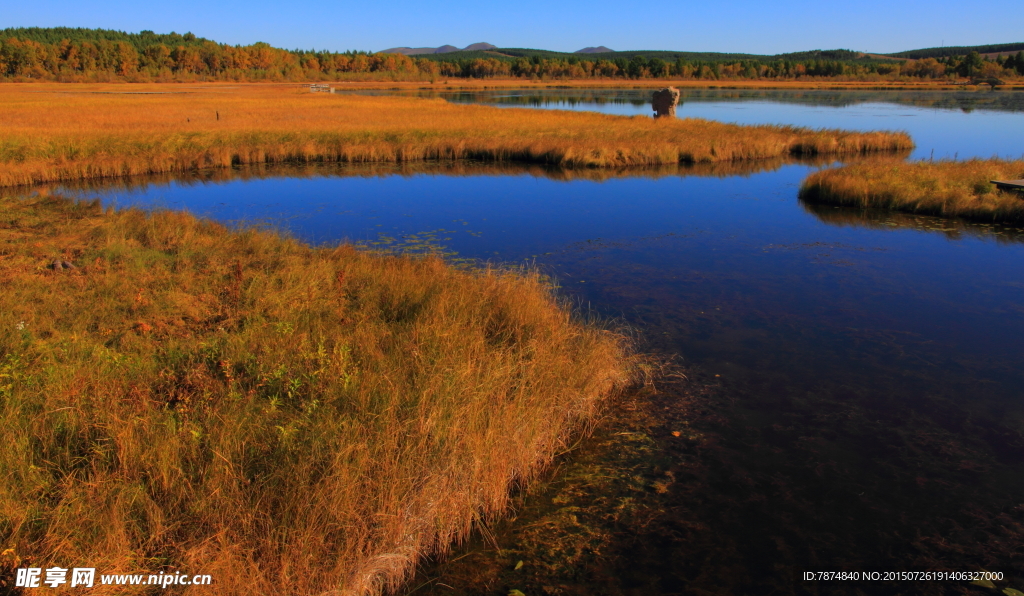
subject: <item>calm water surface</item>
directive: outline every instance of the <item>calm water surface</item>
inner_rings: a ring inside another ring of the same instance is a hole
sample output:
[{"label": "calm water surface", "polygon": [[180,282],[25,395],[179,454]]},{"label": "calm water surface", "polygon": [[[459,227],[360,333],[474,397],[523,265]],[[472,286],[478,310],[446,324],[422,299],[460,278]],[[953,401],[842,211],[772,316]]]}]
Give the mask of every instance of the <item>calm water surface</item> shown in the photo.
[{"label": "calm water surface", "polygon": [[[246,170],[220,181],[174,180],[123,188],[73,190],[114,204],[182,208],[226,222],[265,221],[317,244],[346,240],[415,250],[438,245],[462,258],[536,264],[557,278],[566,294],[606,316],[620,317],[639,329],[650,350],[676,355],[694,379],[716,388],[703,429],[715,444],[700,451],[707,472],[699,479],[701,499],[680,488],[661,533],[622,573],[645,573],[648,593],[827,593],[859,589],[864,593],[967,593],[965,584],[884,583],[828,588],[799,580],[795,574],[810,570],[1002,570],[1016,589],[1024,587],[1024,230],[930,218],[802,205],[796,197],[800,182],[816,165],[753,164],[747,172],[680,168],[595,180],[599,173],[563,173],[534,168],[439,165],[433,169],[323,167]],[[686,101],[680,113],[740,122],[773,122],[848,128],[908,129],[919,143],[918,156],[1015,156],[1024,153],[1024,113],[1001,106],[962,111],[958,98],[945,98],[957,109],[853,98],[843,105],[758,98]],[[633,110],[630,103],[575,102],[574,109]]]}]

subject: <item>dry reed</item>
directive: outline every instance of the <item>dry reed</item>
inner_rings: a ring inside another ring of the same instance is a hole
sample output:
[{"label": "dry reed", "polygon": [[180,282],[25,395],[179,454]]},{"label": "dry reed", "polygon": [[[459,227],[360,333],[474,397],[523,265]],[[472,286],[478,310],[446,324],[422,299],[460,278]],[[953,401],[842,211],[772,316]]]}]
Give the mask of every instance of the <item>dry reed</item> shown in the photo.
[{"label": "dry reed", "polygon": [[[425,552],[444,550],[481,520],[504,510],[512,484],[527,480],[559,451],[609,394],[628,382],[630,362],[621,337],[575,320],[535,274],[457,270],[434,258],[395,257],[340,248],[316,249],[262,230],[232,231],[181,213],[115,212],[54,197],[0,200],[0,489],[0,544],[24,566],[94,566],[104,573],[156,573],[160,570],[213,574],[214,585],[186,589],[189,594],[376,594],[397,587]],[[90,594],[143,593],[146,587],[98,586]],[[48,266],[56,258],[77,266],[60,272]]]},{"label": "dry reed", "polygon": [[651,118],[454,104],[438,99],[312,94],[295,87],[256,85],[187,87],[180,85],[105,86],[0,85],[0,100],[5,108],[0,114],[0,186],[24,185],[77,179],[188,171],[236,164],[321,161],[356,162],[395,162],[472,159],[527,162],[574,167],[615,167],[773,159],[789,156],[858,154],[909,149],[913,143],[905,133],[815,130],[786,126],[742,126],[695,119],[655,121]]},{"label": "dry reed", "polygon": [[996,179],[1024,179],[1024,161],[985,160],[975,159],[967,161],[925,161],[908,163],[889,160],[866,161],[816,172],[804,180],[799,197],[806,202],[896,210],[919,214],[961,218],[978,221],[1016,223],[1024,222],[1024,195],[1015,191],[999,191],[990,181]]}]

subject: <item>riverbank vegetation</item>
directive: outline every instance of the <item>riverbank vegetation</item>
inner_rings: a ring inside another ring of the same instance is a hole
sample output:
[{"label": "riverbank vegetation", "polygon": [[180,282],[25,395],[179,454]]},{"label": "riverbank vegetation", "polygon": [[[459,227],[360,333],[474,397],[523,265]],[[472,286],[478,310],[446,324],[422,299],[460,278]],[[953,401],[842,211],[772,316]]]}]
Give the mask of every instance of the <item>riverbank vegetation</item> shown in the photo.
[{"label": "riverbank vegetation", "polygon": [[1024,161],[986,160],[975,159],[967,161],[924,161],[908,163],[886,160],[866,161],[818,171],[804,180],[799,197],[806,202],[868,208],[888,209],[924,215],[934,215],[988,222],[1024,223],[1024,192],[998,190],[991,180],[1011,180],[1024,178]]},{"label": "riverbank vegetation", "polygon": [[77,203],[56,197],[0,200],[0,440],[0,569],[6,582],[13,566],[95,566],[98,573],[200,573],[213,575],[212,594],[315,594],[335,588],[346,594],[375,594],[402,581],[423,554],[445,550],[482,520],[502,513],[513,485],[527,481],[591,420],[604,399],[629,383],[635,367],[623,337],[576,320],[535,273],[455,269],[436,258],[394,257],[341,247],[313,248],[264,230],[231,231],[180,212],[102,211],[98,203]]},{"label": "riverbank vegetation", "polygon": [[114,177],[254,163],[327,161],[348,162],[395,162],[472,159],[527,162],[574,167],[611,167],[772,159],[789,156],[850,155],[909,149],[913,143],[906,133],[817,130],[786,126],[742,126],[703,120],[612,116],[593,113],[499,108],[414,98],[319,94],[294,86],[242,85],[189,88],[155,85],[138,86],[126,93],[122,86],[0,85],[0,99],[6,107],[0,115],[0,185],[9,186],[88,178]]},{"label": "riverbank vegetation", "polygon": [[1017,49],[988,55],[966,50],[961,56],[944,54],[908,59],[843,50],[819,50],[772,56],[683,52],[616,52],[584,55],[514,48],[413,56],[355,51],[344,52],[283,50],[262,42],[246,46],[232,46],[186,34],[129,33],[98,29],[46,28],[15,28],[0,31],[0,80],[49,80],[65,82],[280,81],[393,80],[425,81],[440,78],[597,79],[639,80],[658,79],[718,81],[785,80],[944,80],[982,77],[1013,78],[1024,76],[1024,54],[1016,43],[993,47]]}]

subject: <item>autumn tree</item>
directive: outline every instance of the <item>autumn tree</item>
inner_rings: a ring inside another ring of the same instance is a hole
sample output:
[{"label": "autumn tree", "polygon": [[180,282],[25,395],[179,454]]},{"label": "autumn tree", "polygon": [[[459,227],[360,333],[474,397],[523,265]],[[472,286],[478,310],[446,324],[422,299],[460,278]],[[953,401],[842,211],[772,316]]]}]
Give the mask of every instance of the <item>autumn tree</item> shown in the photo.
[{"label": "autumn tree", "polygon": [[125,42],[117,42],[116,46],[117,50],[117,74],[124,76],[134,73],[138,70],[139,62],[139,56],[135,49],[129,44]]}]

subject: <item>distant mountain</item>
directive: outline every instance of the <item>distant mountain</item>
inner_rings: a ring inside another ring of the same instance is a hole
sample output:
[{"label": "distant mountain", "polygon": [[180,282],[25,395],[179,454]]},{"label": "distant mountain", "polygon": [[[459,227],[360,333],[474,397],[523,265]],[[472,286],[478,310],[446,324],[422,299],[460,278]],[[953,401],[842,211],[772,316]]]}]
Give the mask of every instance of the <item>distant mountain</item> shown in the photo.
[{"label": "distant mountain", "polygon": [[381,53],[394,53],[408,55],[439,54],[460,51],[483,51],[495,49],[498,46],[483,42],[475,43],[461,49],[451,45],[445,45],[434,48],[427,47],[421,48],[398,47],[382,50]]},{"label": "distant mountain", "polygon": [[399,47],[382,50],[380,53],[412,55],[429,54],[433,54],[438,48],[421,48]]},{"label": "distant mountain", "polygon": [[587,47],[576,51],[575,54],[581,54],[604,53],[610,53],[615,51],[604,46],[598,46],[596,47]]}]

